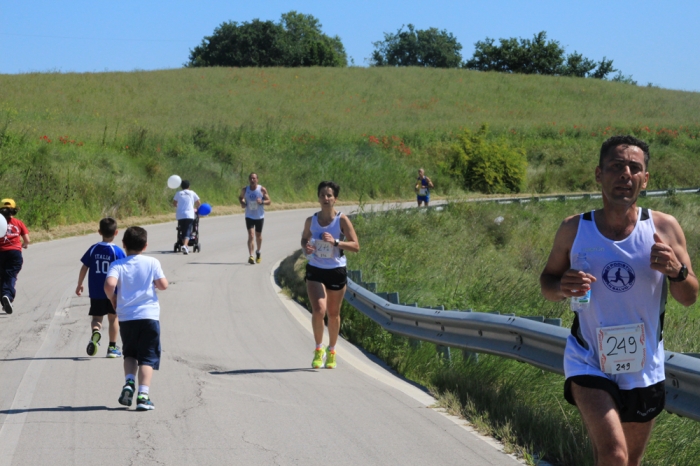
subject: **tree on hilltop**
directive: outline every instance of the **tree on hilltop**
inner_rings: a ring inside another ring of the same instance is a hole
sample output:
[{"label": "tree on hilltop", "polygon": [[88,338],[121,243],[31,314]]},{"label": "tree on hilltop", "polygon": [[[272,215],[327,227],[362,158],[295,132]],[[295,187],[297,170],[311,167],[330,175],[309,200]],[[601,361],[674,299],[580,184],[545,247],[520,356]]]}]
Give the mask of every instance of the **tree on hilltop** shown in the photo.
[{"label": "tree on hilltop", "polygon": [[460,52],[462,46],[452,34],[443,29],[431,28],[424,30],[416,30],[413,24],[408,24],[406,31],[402,27],[395,33],[384,33],[384,40],[373,43],[375,49],[370,60],[370,66],[413,66],[443,68],[455,68],[460,66],[462,59]]},{"label": "tree on hilltop", "polygon": [[280,22],[254,20],[250,22],[225,22],[216,28],[211,36],[206,36],[199,45],[190,51],[189,62],[184,66],[193,67],[225,66],[232,67],[266,67],[277,66],[290,67],[313,66],[347,66],[347,58],[343,44],[338,36],[330,37],[322,32],[320,22],[313,16],[291,11],[282,15]]},{"label": "tree on hilltop", "polygon": [[502,37],[497,45],[495,40],[490,38],[476,42],[474,56],[464,64],[465,68],[482,71],[494,71],[511,73],[534,74],[585,77],[601,79],[606,79],[608,75],[617,71],[613,66],[613,60],[609,60],[605,57],[599,62],[590,59],[575,51],[565,56],[565,51],[557,40],[548,40],[545,30],[533,35],[533,39],[512,38],[506,39]]}]

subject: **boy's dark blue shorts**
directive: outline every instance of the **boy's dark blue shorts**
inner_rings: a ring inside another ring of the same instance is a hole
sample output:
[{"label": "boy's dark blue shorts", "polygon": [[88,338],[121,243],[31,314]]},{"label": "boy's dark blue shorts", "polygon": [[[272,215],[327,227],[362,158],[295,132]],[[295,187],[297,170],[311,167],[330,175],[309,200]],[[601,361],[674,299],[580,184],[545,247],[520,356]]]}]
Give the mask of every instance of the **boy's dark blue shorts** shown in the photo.
[{"label": "boy's dark blue shorts", "polygon": [[111,301],[107,298],[101,299],[92,299],[91,297],[90,301],[91,303],[89,311],[89,316],[104,316],[108,314],[116,314]]},{"label": "boy's dark blue shorts", "polygon": [[135,320],[120,322],[120,334],[123,346],[122,350],[124,358],[129,357],[136,359],[139,365],[151,366],[155,370],[159,370],[159,365],[161,353],[160,336],[160,326],[158,320],[146,319]]}]

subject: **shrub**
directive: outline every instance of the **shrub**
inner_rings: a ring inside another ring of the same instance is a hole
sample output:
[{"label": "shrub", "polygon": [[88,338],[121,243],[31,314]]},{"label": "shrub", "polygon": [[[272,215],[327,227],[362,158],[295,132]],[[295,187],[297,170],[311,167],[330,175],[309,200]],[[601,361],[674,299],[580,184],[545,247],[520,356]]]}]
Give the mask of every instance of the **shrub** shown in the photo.
[{"label": "shrub", "polygon": [[520,192],[525,181],[527,165],[525,151],[521,148],[512,147],[504,141],[487,141],[488,129],[487,125],[482,125],[479,131],[475,133],[465,130],[453,147],[451,152],[448,156],[447,169],[452,175],[459,177],[466,189],[486,193],[503,193]]}]

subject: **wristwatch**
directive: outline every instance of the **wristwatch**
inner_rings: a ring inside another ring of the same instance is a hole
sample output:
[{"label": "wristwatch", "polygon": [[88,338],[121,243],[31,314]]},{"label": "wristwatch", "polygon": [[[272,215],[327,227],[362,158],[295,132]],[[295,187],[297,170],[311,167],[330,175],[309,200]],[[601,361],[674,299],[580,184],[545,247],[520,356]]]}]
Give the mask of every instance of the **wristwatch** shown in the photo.
[{"label": "wristwatch", "polygon": [[[340,243],[339,239],[335,239],[334,242],[334,246],[337,247],[339,246],[339,241]],[[687,271],[686,269],[686,273],[687,275]]]},{"label": "wristwatch", "polygon": [[681,264],[681,268],[676,278],[668,276],[670,282],[681,282],[685,280],[687,278],[688,274],[688,270],[686,265],[685,264]]}]

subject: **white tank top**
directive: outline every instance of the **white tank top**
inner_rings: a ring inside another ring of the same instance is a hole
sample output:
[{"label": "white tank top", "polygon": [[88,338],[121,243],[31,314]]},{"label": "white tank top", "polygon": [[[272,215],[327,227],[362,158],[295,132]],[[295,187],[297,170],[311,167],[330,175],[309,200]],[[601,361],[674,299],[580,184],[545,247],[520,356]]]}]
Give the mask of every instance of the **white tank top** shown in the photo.
[{"label": "white tank top", "polygon": [[313,255],[308,256],[309,264],[315,267],[325,269],[332,269],[346,266],[347,260],[342,250],[334,246],[333,243],[328,243],[322,240],[323,233],[328,232],[335,238],[340,239],[343,237],[340,223],[342,212],[337,212],[336,216],[328,226],[324,227],[320,226],[318,222],[318,213],[314,214],[312,218],[310,229],[312,235],[311,239],[315,241],[316,250]]},{"label": "white tank top", "polygon": [[257,199],[263,199],[262,186],[259,184],[255,190],[250,190],[250,186],[246,186],[245,197],[246,202],[245,217],[256,220],[264,218],[264,204],[257,204]]},{"label": "white tank top", "polygon": [[[579,253],[585,253],[587,262],[592,266],[590,273],[598,280],[591,285],[591,298],[588,310],[576,312],[571,334],[567,340],[564,363],[566,378],[578,375],[591,375],[605,377],[614,381],[623,390],[650,386],[665,379],[664,368],[663,323],[667,293],[667,284],[663,274],[650,268],[650,255],[654,240],[655,228],[650,210],[638,207],[638,219],[634,229],[628,237],[620,241],[613,241],[603,236],[597,229],[593,212],[581,214],[577,234],[572,246],[570,259],[572,264]],[[644,323],[645,351],[642,370],[630,373],[608,374],[601,369],[598,336],[609,335],[597,330],[606,327]]]}]

